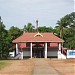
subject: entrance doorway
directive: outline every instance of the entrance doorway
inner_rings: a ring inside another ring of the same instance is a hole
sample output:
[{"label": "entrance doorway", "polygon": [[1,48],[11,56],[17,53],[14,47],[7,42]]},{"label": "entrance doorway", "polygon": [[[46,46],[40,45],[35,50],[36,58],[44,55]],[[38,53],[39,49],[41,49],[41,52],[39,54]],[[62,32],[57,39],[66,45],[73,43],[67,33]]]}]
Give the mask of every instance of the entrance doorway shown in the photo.
[{"label": "entrance doorway", "polygon": [[33,54],[32,52],[34,58],[43,58],[44,56],[44,48],[33,48],[33,52],[32,50]]}]

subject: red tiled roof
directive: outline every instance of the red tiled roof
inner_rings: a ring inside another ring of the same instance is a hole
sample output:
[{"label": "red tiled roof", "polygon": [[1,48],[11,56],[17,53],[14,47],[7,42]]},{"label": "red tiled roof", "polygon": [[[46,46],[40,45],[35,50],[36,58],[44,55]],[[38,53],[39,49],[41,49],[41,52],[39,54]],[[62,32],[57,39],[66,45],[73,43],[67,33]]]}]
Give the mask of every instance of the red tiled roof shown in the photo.
[{"label": "red tiled roof", "polygon": [[34,36],[38,33],[23,33],[21,36],[12,41],[14,43],[16,43],[23,42],[21,43],[26,42],[58,42],[56,43],[60,42],[64,42],[65,41],[61,39],[56,36],[52,33],[39,33],[43,36]]}]

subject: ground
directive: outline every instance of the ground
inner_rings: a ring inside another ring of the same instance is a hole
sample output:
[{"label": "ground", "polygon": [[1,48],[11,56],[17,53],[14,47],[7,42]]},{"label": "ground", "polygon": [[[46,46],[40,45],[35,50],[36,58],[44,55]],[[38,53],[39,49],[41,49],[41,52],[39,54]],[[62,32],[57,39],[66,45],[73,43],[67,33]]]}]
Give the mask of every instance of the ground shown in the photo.
[{"label": "ground", "polygon": [[0,70],[9,64],[9,63],[1,61],[0,62]]},{"label": "ground", "polygon": [[53,59],[49,61],[50,66],[51,66],[62,75],[75,75],[75,59],[71,59],[63,60],[53,60]]},{"label": "ground", "polygon": [[34,64],[33,60],[29,59],[25,59],[27,60],[6,60],[2,62],[4,62],[11,63],[9,65],[4,68],[0,70],[0,74],[2,75],[6,74],[4,75],[8,74],[6,75],[10,75],[13,74],[11,75],[16,74],[20,74],[21,75],[22,74],[27,75],[31,75],[33,70],[34,65],[32,64]]},{"label": "ground", "polygon": [[[60,73],[56,75],[75,75],[75,59],[60,60],[56,59],[27,59],[23,60],[6,60],[0,61],[1,62],[11,63],[9,65],[1,69],[0,70],[0,75],[18,75],[16,74],[21,75],[37,75],[32,73],[35,73],[35,68],[37,72],[39,70],[42,70],[42,71],[41,72],[44,70],[46,71],[46,69],[43,68],[46,68],[52,69],[51,70],[52,73],[52,71],[56,73]],[[49,71],[50,71],[50,70],[48,71],[48,69],[47,72],[51,73]],[[41,69],[36,69],[38,68],[41,68]],[[44,69],[43,70],[42,69],[42,68]],[[45,75],[47,75],[46,73]],[[54,75],[53,73],[52,75]]]}]

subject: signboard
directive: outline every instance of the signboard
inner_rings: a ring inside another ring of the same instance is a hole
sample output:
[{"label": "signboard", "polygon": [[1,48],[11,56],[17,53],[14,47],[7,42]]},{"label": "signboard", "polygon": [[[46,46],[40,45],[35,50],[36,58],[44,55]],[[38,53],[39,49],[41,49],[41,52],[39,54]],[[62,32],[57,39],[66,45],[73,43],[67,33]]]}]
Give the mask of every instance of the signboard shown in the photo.
[{"label": "signboard", "polygon": [[67,50],[67,58],[75,58],[75,50]]}]

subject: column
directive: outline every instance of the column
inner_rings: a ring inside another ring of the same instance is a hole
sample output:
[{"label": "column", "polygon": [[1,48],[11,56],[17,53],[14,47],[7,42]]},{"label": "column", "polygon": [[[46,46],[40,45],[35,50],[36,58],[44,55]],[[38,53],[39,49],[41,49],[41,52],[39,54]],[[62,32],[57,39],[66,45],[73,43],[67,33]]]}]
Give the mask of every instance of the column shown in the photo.
[{"label": "column", "polygon": [[20,58],[21,59],[23,59],[23,51],[21,47]]},{"label": "column", "polygon": [[58,50],[59,48],[58,53],[58,59],[61,59],[62,58],[61,51],[61,43],[59,43],[58,46],[59,47]]},{"label": "column", "polygon": [[59,50],[61,50],[61,43],[59,43]]},{"label": "column", "polygon": [[30,43],[30,53],[32,59],[32,43]]},{"label": "column", "polygon": [[45,58],[47,58],[47,43],[45,43]]},{"label": "column", "polygon": [[63,41],[62,44],[61,51],[63,55]]},{"label": "column", "polygon": [[18,43],[16,43],[16,56],[18,53]]},{"label": "column", "polygon": [[20,55],[21,58],[19,59],[23,59],[23,51],[19,53],[21,53],[21,57]]}]

